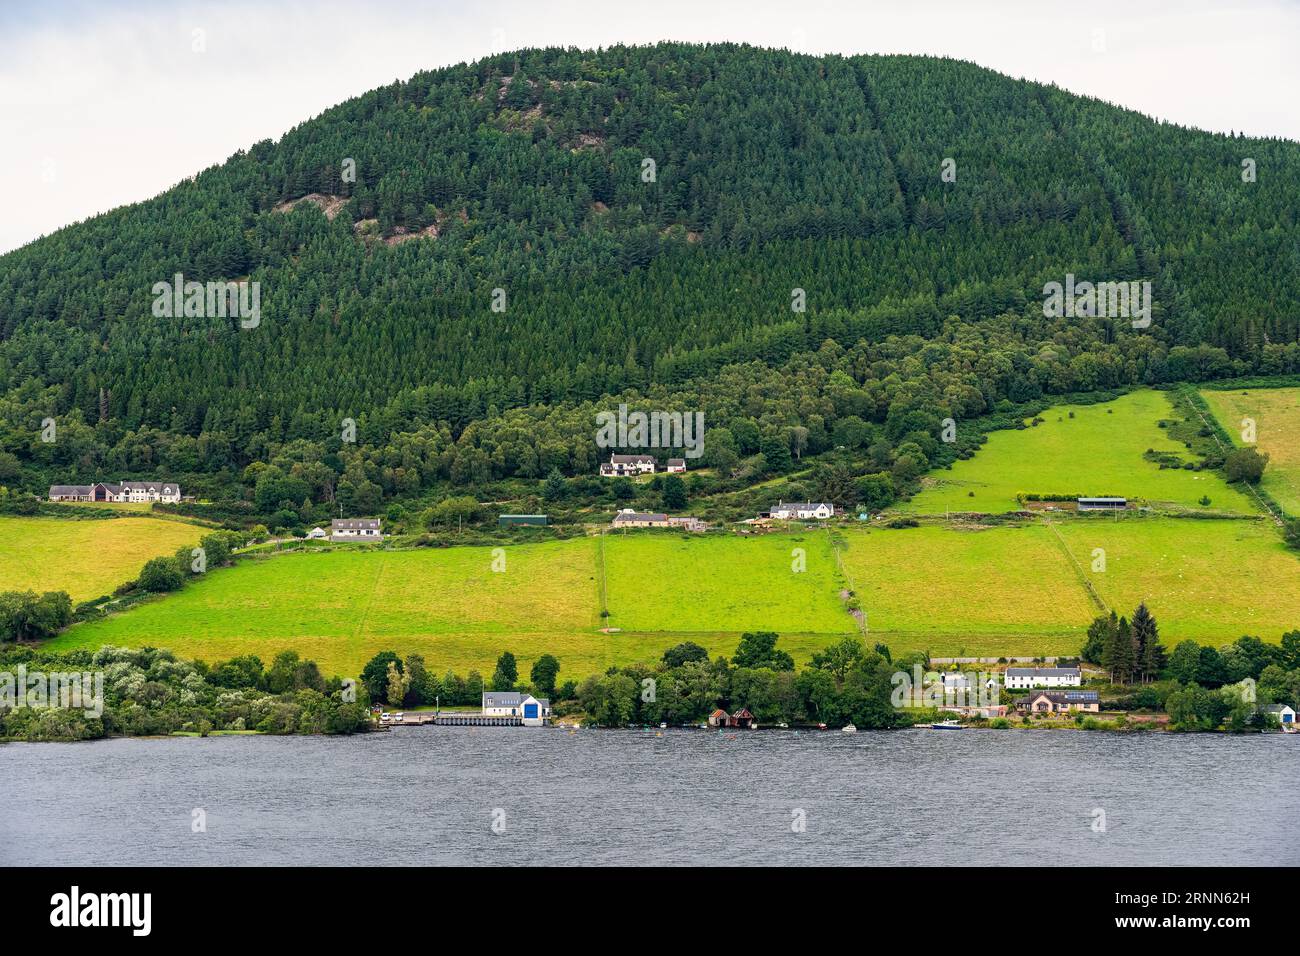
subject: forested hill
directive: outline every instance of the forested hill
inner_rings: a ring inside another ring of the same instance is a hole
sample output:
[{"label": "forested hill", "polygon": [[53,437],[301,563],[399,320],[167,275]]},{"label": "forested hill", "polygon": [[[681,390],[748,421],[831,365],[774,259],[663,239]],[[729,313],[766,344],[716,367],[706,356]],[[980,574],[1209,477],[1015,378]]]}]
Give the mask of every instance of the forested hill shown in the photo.
[{"label": "forested hill", "polygon": [[[392,431],[434,426],[445,444],[458,442],[467,426],[527,405],[568,408],[627,390],[708,390],[745,362],[778,371],[831,339],[846,349],[900,335],[952,341],[973,323],[997,322],[1009,369],[963,377],[975,414],[1004,399],[1197,375],[1300,370],[1300,259],[1296,238],[1300,144],[1196,132],[961,62],[921,57],[814,57],[740,46],[660,46],[518,51],[418,75],[351,100],[152,199],[61,230],[0,259],[0,447],[46,473],[164,469],[174,442],[187,449],[173,470],[217,473],[267,459],[290,440],[325,441],[345,415],[363,422],[363,439],[383,444]],[[1127,321],[1043,320],[1041,288],[1069,272],[1093,280],[1152,279],[1157,294],[1153,327],[1134,333]],[[250,279],[261,284],[261,324],[249,330],[223,319],[154,317],[152,288],[177,273],[192,281]],[[875,355],[844,373],[860,387],[913,371]],[[31,438],[45,414],[69,424],[78,441],[45,448]],[[587,466],[587,447],[544,456],[569,473]],[[767,423],[757,407],[746,416],[762,427],[797,428],[807,413]],[[883,423],[892,393],[853,413]],[[0,480],[18,481],[17,465],[0,460]],[[806,312],[791,311],[794,288],[806,292]],[[1258,179],[1243,182],[1243,160],[1253,160]],[[941,404],[953,389],[930,380]],[[527,473],[502,463],[491,476]],[[837,410],[816,411],[829,431]]]}]

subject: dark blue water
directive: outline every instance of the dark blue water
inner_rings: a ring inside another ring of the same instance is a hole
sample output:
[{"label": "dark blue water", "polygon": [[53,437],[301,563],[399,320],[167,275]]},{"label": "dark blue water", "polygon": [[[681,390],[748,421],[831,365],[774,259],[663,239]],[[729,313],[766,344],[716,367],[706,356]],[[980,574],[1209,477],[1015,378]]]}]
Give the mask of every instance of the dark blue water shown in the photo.
[{"label": "dark blue water", "polygon": [[[1300,736],[1141,735],[1023,730],[907,731],[846,735],[836,732],[579,731],[556,729],[414,727],[354,738],[227,737],[0,745],[0,864],[807,864],[1300,864]],[[192,832],[193,810],[205,811],[207,832]],[[1105,812],[1106,832],[1094,832],[1097,809]]]}]

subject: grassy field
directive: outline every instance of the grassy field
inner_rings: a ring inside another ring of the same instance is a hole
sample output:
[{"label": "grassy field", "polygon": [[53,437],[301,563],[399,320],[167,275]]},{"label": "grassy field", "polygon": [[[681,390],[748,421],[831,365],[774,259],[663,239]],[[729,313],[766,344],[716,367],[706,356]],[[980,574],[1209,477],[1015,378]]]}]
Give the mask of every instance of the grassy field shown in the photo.
[{"label": "grassy field", "polygon": [[467,548],[374,552],[342,548],[251,559],[196,581],[179,594],[145,604],[128,612],[78,626],[57,639],[62,646],[97,646],[104,643],[163,646],[208,661],[253,652],[268,661],[278,650],[294,648],[330,673],[352,674],[377,651],[391,648],[425,654],[431,666],[484,667],[507,648],[526,658],[549,651],[571,662],[598,663],[602,649],[597,648],[593,541],[581,540],[511,547],[504,551],[505,571],[492,571],[493,549]]},{"label": "grassy field", "polygon": [[[54,641],[57,648],[150,644],[209,661],[251,652],[268,660],[290,646],[332,673],[353,674],[380,649],[422,653],[434,669],[489,672],[500,651],[514,651],[524,672],[539,654],[554,653],[568,676],[582,677],[619,664],[654,661],[668,646],[692,640],[716,654],[731,654],[743,629],[773,629],[798,662],[857,627],[838,594],[846,585],[854,588],[866,617],[868,640],[885,642],[897,652],[921,648],[939,656],[990,656],[1076,653],[1091,618],[1099,612],[1084,582],[1090,579],[1104,603],[1127,615],[1143,599],[1158,617],[1167,643],[1190,637],[1224,644],[1247,632],[1275,642],[1283,631],[1300,627],[1300,560],[1285,550],[1271,526],[1257,519],[1079,518],[979,529],[929,525],[908,529],[842,529],[841,572],[827,531],[760,536],[609,535],[604,540],[604,574],[609,618],[600,618],[599,543],[593,538],[508,547],[505,572],[493,572],[488,547],[376,552],[342,549],[260,558],[214,572],[176,594],[101,620],[76,626]],[[1106,550],[1106,572],[1092,572],[1095,547]],[[792,571],[794,548],[805,549],[806,570]]]},{"label": "grassy field", "polygon": [[1209,495],[1213,509],[1254,514],[1250,500],[1213,473],[1163,469],[1142,457],[1148,449],[1187,456],[1187,449],[1156,424],[1174,414],[1165,394],[1149,390],[1131,393],[1109,403],[1087,406],[1057,406],[1042,412],[1043,424],[1028,429],[995,431],[973,458],[954,463],[952,469],[938,472],[925,482],[928,487],[901,508],[914,513],[942,513],[949,511],[1007,512],[1018,508],[1016,497],[1019,493],[1118,495],[1197,508],[1200,497]]},{"label": "grassy field", "polygon": [[1243,418],[1253,419],[1256,431],[1256,447],[1270,459],[1260,486],[1282,506],[1289,516],[1300,515],[1300,387],[1228,391],[1205,390],[1201,392],[1219,422],[1238,446],[1246,444],[1242,439]]},{"label": "grassy field", "polygon": [[125,581],[132,579],[150,558],[196,544],[206,530],[190,524],[151,518],[80,520],[40,517],[0,517],[4,533],[0,540],[0,590],[66,590],[75,602],[103,596]]},{"label": "grassy field", "polygon": [[[614,665],[653,660],[681,640],[696,640],[717,654],[732,654],[742,630],[768,628],[783,631],[783,645],[803,659],[839,636],[856,632],[856,626],[842,604],[827,533],[792,536],[692,539],[644,534],[609,536],[604,541],[609,618],[601,620],[597,580],[598,542],[592,538],[505,548],[505,572],[494,572],[492,548],[462,548],[389,552],[335,550],[289,554],[247,561],[194,582],[182,592],[72,629],[54,641],[55,648],[150,644],[209,661],[255,652],[267,662],[279,650],[292,648],[317,661],[327,673],[353,674],[380,649],[423,653],[431,667],[489,671],[503,649],[515,652],[524,671],[540,653],[555,653],[569,676],[586,676]],[[792,572],[792,548],[805,548],[807,571]]]},{"label": "grassy field", "polygon": [[980,656],[1027,652],[1053,654],[1076,653],[1095,610],[1069,559],[1046,525],[968,530],[940,526],[848,532],[844,563],[865,611],[870,635],[896,649],[927,649],[940,656]]},{"label": "grassy field", "polygon": [[[609,535],[603,540],[610,626],[637,632],[657,632],[774,630],[784,633],[855,633],[857,629],[838,594],[845,586],[838,573],[828,534],[823,530],[802,534],[757,536],[752,538],[714,536],[690,538],[680,535]],[[803,549],[803,571],[795,571],[796,549]]]},{"label": "grassy field", "polygon": [[[1166,641],[1188,638],[1219,644],[1250,634],[1275,643],[1285,631],[1300,629],[1300,558],[1283,545],[1274,526],[1266,520],[1155,520],[1130,517],[1117,522],[1101,518],[1061,522],[1056,527],[1104,600],[1120,614],[1128,614],[1143,600],[1157,617]],[[1105,551],[1105,572],[1092,571],[1093,549]]]}]

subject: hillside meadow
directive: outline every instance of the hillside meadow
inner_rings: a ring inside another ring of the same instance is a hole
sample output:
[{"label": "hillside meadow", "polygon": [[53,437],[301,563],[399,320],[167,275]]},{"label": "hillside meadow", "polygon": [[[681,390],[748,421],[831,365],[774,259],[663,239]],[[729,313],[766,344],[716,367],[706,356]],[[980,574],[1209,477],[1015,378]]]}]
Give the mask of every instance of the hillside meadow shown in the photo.
[{"label": "hillside meadow", "polygon": [[483,668],[507,648],[526,658],[549,652],[570,660],[600,664],[599,650],[585,647],[596,628],[594,543],[582,540],[513,546],[504,552],[504,571],[493,571],[493,549],[469,548],[375,551],[342,547],[253,558],[194,580],[182,592],[151,601],[128,612],[77,626],[56,640],[67,646],[97,646],[104,643],[169,647],[184,656],[211,660],[255,652],[267,661],[279,650],[291,648],[318,662],[327,673],[354,674],[373,654],[386,649],[425,653],[431,665]]},{"label": "hillside meadow", "polygon": [[870,636],[896,649],[924,648],[940,656],[981,656],[1009,654],[1071,654],[1077,652],[1087,625],[1096,612],[1070,562],[1047,526],[1040,524],[975,529],[934,525],[903,529],[878,529],[847,532],[843,562],[865,612]]},{"label": "hillside meadow", "polygon": [[1243,419],[1254,421],[1257,450],[1270,456],[1260,486],[1291,516],[1300,515],[1300,388],[1275,388],[1225,391],[1205,390],[1200,393],[1210,407],[1216,418],[1238,447],[1248,444],[1243,440]]},{"label": "hillside meadow", "polygon": [[[652,661],[677,642],[692,640],[715,654],[732,654],[743,629],[772,629],[798,662],[860,627],[840,596],[851,588],[860,603],[867,640],[884,642],[897,652],[922,648],[937,656],[1022,656],[1076,654],[1092,616],[1100,612],[1084,582],[1091,581],[1102,602],[1126,615],[1143,599],[1158,617],[1167,644],[1187,637],[1225,643],[1247,632],[1275,642],[1283,631],[1300,627],[1300,565],[1264,520],[1146,518],[1133,515],[1121,520],[1087,517],[990,527],[929,524],[914,528],[850,528],[748,537],[638,533],[505,547],[505,571],[493,571],[494,549],[482,547],[389,551],[337,548],[254,558],[196,580],[182,591],[99,620],[75,626],[52,642],[56,648],[154,645],[208,661],[254,652],[266,661],[288,647],[318,661],[326,672],[352,676],[378,650],[422,653],[433,669],[489,673],[502,650],[515,652],[523,672],[544,652],[559,657],[566,677],[579,678],[615,665]],[[1091,571],[1096,547],[1106,550],[1106,571]],[[602,550],[606,617],[600,617]]]},{"label": "hillside meadow", "polygon": [[[1165,642],[1187,638],[1210,643],[1226,643],[1246,633],[1276,643],[1283,632],[1300,629],[1300,558],[1283,544],[1274,525],[1265,519],[1233,520],[1149,519],[1130,516],[1116,522],[1100,515],[1089,519],[1059,522],[1057,526],[1072,553],[1105,602],[1121,614],[1128,614],[1143,600],[1159,620]],[[1093,571],[1094,549],[1104,550],[1105,571]]]},{"label": "hillside meadow", "polygon": [[150,558],[195,545],[207,529],[177,521],[142,517],[76,520],[46,517],[7,517],[0,518],[0,575],[0,590],[66,590],[75,603],[111,593],[119,585],[133,578]]},{"label": "hillside meadow", "polygon": [[1143,389],[1102,404],[1054,406],[1040,413],[1041,424],[1021,430],[994,431],[973,458],[955,462],[950,470],[935,472],[924,481],[924,489],[900,509],[914,513],[941,514],[950,511],[1002,513],[1018,509],[1017,494],[1120,495],[1149,502],[1198,508],[1201,497],[1208,496],[1214,509],[1250,514],[1256,511],[1249,499],[1213,473],[1160,467],[1142,457],[1149,450],[1188,457],[1187,448],[1157,424],[1175,416],[1166,394]]}]

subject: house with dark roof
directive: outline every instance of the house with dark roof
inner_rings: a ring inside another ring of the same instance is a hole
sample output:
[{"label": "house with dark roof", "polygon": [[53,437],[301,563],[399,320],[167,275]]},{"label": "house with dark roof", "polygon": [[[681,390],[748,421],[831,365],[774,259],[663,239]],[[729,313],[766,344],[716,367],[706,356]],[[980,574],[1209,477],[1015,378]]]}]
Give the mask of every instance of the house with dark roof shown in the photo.
[{"label": "house with dark roof", "polygon": [[1074,711],[1096,713],[1100,708],[1099,694],[1095,691],[1050,691],[1042,690],[1015,701],[1018,710],[1041,715],[1065,713]]},{"label": "house with dark roof", "polygon": [[353,519],[332,519],[331,524],[330,541],[335,542],[379,542],[383,540],[383,536],[381,528],[381,518],[355,518]]},{"label": "house with dark roof", "polygon": [[643,474],[654,474],[657,464],[655,457],[650,455],[633,455],[611,454],[609,462],[600,464],[600,475],[604,477],[625,477]]},{"label": "house with dark roof", "polygon": [[667,460],[666,469],[667,473],[683,473],[687,470],[685,458],[671,458]]},{"label": "house with dark roof", "polygon": [[614,517],[611,523],[614,528],[670,527],[670,520],[668,515],[660,513],[643,513],[637,512],[633,509],[621,509]]},{"label": "house with dark roof", "polygon": [[92,485],[53,485],[49,487],[48,500],[52,502],[61,501],[91,501]]}]

